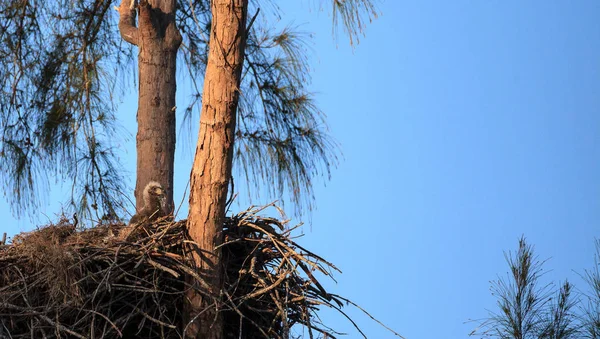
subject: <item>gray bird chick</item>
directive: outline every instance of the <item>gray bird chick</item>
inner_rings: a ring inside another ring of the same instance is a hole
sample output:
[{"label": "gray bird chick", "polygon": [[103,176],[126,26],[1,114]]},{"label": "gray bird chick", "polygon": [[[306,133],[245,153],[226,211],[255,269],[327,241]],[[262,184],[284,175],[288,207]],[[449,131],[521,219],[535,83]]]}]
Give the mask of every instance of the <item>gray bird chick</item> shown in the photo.
[{"label": "gray bird chick", "polygon": [[144,204],[143,208],[133,215],[129,222],[129,225],[137,224],[143,221],[152,221],[164,216],[168,215],[166,204],[166,193],[160,183],[151,180],[144,188],[143,195]]}]

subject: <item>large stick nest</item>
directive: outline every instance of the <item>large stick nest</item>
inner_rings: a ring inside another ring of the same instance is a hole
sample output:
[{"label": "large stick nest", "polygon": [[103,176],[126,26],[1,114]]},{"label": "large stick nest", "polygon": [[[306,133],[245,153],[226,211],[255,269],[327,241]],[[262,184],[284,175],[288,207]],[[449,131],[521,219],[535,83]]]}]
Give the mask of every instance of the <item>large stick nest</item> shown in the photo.
[{"label": "large stick nest", "polygon": [[[185,231],[185,221],[176,222],[163,220],[136,229],[123,240],[119,233],[124,225],[103,225],[80,231],[66,218],[56,224],[15,236],[11,245],[0,245],[0,338],[181,338],[183,329],[182,305],[186,289],[205,285],[187,258],[190,240]],[[215,300],[223,318],[225,338],[291,338],[299,324],[310,337],[333,337],[336,333],[319,322],[316,312],[322,305],[339,309],[346,299],[327,293],[313,275],[317,272],[327,275],[336,268],[322,258],[306,250],[292,240],[290,229],[285,229],[283,223],[275,219],[258,217],[256,208],[225,219],[223,231],[223,286],[219,296],[208,296]]]}]

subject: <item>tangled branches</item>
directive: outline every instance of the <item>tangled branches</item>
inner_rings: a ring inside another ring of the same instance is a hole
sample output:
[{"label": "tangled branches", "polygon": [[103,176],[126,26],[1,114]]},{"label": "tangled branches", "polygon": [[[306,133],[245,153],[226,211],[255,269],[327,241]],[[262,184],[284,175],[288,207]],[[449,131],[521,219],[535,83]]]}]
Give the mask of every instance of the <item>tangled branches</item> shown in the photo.
[{"label": "tangled branches", "polygon": [[[186,252],[193,244],[185,234],[185,221],[174,222],[162,219],[151,225],[140,226],[123,241],[118,235],[124,225],[104,225],[80,231],[64,218],[58,223],[14,238],[11,245],[0,247],[0,337],[21,338],[41,337],[48,338],[181,338],[184,326],[181,313],[185,290],[192,287],[184,277],[192,277],[200,288],[205,284],[186,259]],[[334,337],[337,333],[320,322],[315,312],[322,306],[340,309],[346,299],[326,292],[314,275],[318,273],[329,276],[331,270],[337,270],[332,264],[294,242],[291,237],[292,229],[286,229],[280,220],[258,217],[259,208],[227,218],[224,225],[222,250],[224,266],[223,287],[219,296],[210,296],[224,316],[224,338],[290,338],[298,325],[304,327],[310,337]]]}]

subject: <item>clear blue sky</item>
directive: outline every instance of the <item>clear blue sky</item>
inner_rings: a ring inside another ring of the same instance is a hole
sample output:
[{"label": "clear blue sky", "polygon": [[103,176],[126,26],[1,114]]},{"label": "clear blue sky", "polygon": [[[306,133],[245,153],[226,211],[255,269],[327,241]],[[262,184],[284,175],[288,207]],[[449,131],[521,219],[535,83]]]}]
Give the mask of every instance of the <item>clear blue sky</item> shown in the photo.
[{"label": "clear blue sky", "polygon": [[[568,278],[583,289],[577,273],[593,266],[594,240],[600,233],[600,1],[409,1],[389,0],[379,4],[382,16],[367,27],[366,36],[353,52],[341,32],[337,44],[331,36],[331,16],[317,7],[318,1],[284,2],[282,24],[292,21],[315,34],[312,89],[318,93],[318,102],[327,114],[332,134],[342,145],[344,159],[327,184],[317,183],[316,194],[318,208],[312,216],[312,227],[306,227],[303,243],[340,267],[344,273],[336,277],[339,282],[326,284],[333,292],[350,297],[407,338],[465,338],[476,325],[465,321],[486,317],[486,309],[494,309],[495,302],[489,291],[489,282],[507,271],[502,251],[516,249],[518,238],[525,234],[541,258],[549,258],[547,280]],[[178,150],[176,200],[182,198],[194,149],[188,145],[187,150]],[[357,312],[350,311],[371,339],[393,337]],[[123,123],[134,135],[136,98],[132,95],[122,106]],[[134,187],[135,139],[131,137],[122,156]],[[333,327],[349,332],[349,339],[359,337],[350,324],[326,311]],[[48,200],[52,202],[41,211],[51,216],[65,197],[54,191]],[[30,221],[7,222],[9,234],[31,229]],[[8,217],[9,211],[3,206],[0,213]]]}]

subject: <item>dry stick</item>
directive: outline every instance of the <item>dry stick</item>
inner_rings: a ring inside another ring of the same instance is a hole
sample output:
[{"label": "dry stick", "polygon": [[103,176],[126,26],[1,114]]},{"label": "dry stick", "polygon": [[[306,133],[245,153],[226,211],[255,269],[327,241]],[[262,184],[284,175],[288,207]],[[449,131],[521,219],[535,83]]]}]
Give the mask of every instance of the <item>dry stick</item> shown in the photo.
[{"label": "dry stick", "polygon": [[[186,197],[190,183],[190,179],[188,179],[186,186],[184,190],[184,194],[180,203],[177,209],[174,214],[174,216],[177,216],[179,212],[179,211],[183,205],[185,197]],[[193,8],[192,6],[192,10],[193,12]],[[194,15],[195,17],[195,14]]]},{"label": "dry stick", "polygon": [[[287,320],[286,322],[287,317],[287,313],[284,308],[279,301],[280,299],[281,301],[279,294],[277,290],[273,290],[275,295],[271,294],[270,295],[271,298],[276,305],[278,309],[278,314],[281,314],[281,320],[285,329],[286,325],[287,327]],[[275,324],[276,318],[274,318],[271,324],[271,328]]]},{"label": "dry stick", "polygon": [[78,338],[85,339],[86,339],[86,337],[75,332],[58,323],[56,323],[46,316],[42,315],[39,315],[39,318],[43,320],[61,330],[65,332]]},{"label": "dry stick", "polygon": [[114,322],[111,321],[108,317],[101,313],[91,309],[89,310],[83,310],[85,311],[94,314],[94,320],[96,315],[97,315],[103,318],[107,323],[111,325],[119,335],[119,337],[122,337],[122,333],[121,332]]},{"label": "dry stick", "polygon": [[149,258],[147,260],[148,263],[156,268],[161,270],[170,274],[176,278],[180,278],[180,274],[175,271],[156,262]]},{"label": "dry stick", "polygon": [[[342,308],[335,307],[333,304],[327,303],[330,307],[335,309],[339,312],[349,321],[350,321],[355,328],[355,329],[359,331],[359,332],[363,337],[363,338],[367,339],[367,337],[362,331],[358,325],[353,321],[353,319],[344,312],[340,309]],[[400,336],[401,338],[406,339],[404,338]],[[398,333],[393,332],[396,334]]]},{"label": "dry stick", "polygon": [[290,240],[291,245],[298,248],[303,251],[307,253],[305,254],[313,257],[319,261],[320,261],[326,264],[330,267],[337,271],[337,272],[342,273],[340,269],[339,269],[334,265],[323,258],[317,255],[312,252],[305,249],[305,248],[298,244]]},{"label": "dry stick", "polygon": [[[283,252],[280,246],[284,248],[299,262],[306,262],[310,264],[314,268],[320,271],[324,274],[329,276],[329,274],[317,265],[296,252],[289,246],[283,242],[277,240],[274,236],[258,226],[249,223],[245,225],[255,229],[258,229],[268,236],[271,240],[277,249],[282,253]],[[327,294],[320,284],[308,270],[305,266],[301,266],[305,272],[309,277],[322,291],[326,296]],[[289,260],[286,255],[284,258],[287,262]],[[336,270],[335,266],[331,265]]]},{"label": "dry stick", "polygon": [[[236,305],[232,303],[233,309],[241,318],[245,318],[246,319],[250,322],[267,338],[269,337],[267,333],[264,330],[264,329],[251,319],[247,317],[246,318]],[[229,300],[231,300],[231,296],[225,291],[224,292],[225,294]]]},{"label": "dry stick", "polygon": [[365,314],[392,333],[397,336],[401,338],[406,339],[405,338],[390,328],[388,327],[380,321],[375,318],[368,312],[357,304],[346,298],[339,296],[336,295],[336,297],[343,300],[352,305],[360,310]]},{"label": "dry stick", "polygon": [[24,307],[8,303],[2,302],[0,302],[0,307],[4,308],[13,309],[17,311],[27,312],[31,315],[38,315],[45,314],[48,312],[33,311],[31,307]]},{"label": "dry stick", "polygon": [[303,262],[298,262],[299,265],[305,273],[322,294],[325,299],[331,300],[331,295],[327,292],[326,291],[319,282],[309,270]]},{"label": "dry stick", "polygon": [[155,251],[148,253],[150,256],[155,257],[166,257],[180,262],[183,260],[183,256],[181,256],[181,255],[169,252],[158,251]]},{"label": "dry stick", "polygon": [[[284,278],[291,272],[286,270],[286,272],[280,273],[280,279],[274,284],[247,296],[253,298],[264,293],[269,291],[273,289],[280,283],[281,278]],[[286,312],[284,311],[282,306],[279,301],[279,293],[277,289],[274,290],[275,295],[271,294],[270,296],[273,301],[279,310],[277,316],[281,315],[284,322],[283,316],[284,317]],[[280,264],[277,270],[281,272],[282,265],[284,265],[287,260],[286,259],[288,255],[284,254],[282,259],[284,259]],[[298,264],[303,264],[298,260],[291,271],[296,272]],[[259,277],[255,277],[260,281],[263,280]],[[303,270],[307,271],[307,267],[303,267]],[[323,297],[327,296],[327,293],[324,293]],[[263,286],[267,285],[263,281]],[[313,282],[317,279],[312,278]],[[272,276],[270,275],[267,277],[272,278]]]},{"label": "dry stick", "polygon": [[270,207],[272,207],[279,208],[275,205],[275,201],[271,203],[260,207],[252,206],[247,210],[246,211],[239,214],[238,215],[238,216],[242,216],[244,217],[239,220],[238,225],[242,225],[242,221],[243,222],[249,218],[254,217],[259,217],[256,215],[261,212]]},{"label": "dry stick", "polygon": [[136,306],[130,303],[125,302],[139,314],[151,321],[162,326],[174,329],[177,328],[176,326],[166,323],[149,315],[145,312],[144,312]]},{"label": "dry stick", "polygon": [[263,288],[250,294],[245,296],[243,299],[246,300],[251,299],[270,291],[277,287],[282,282],[285,280],[286,276],[282,275],[275,283],[269,286]]}]

